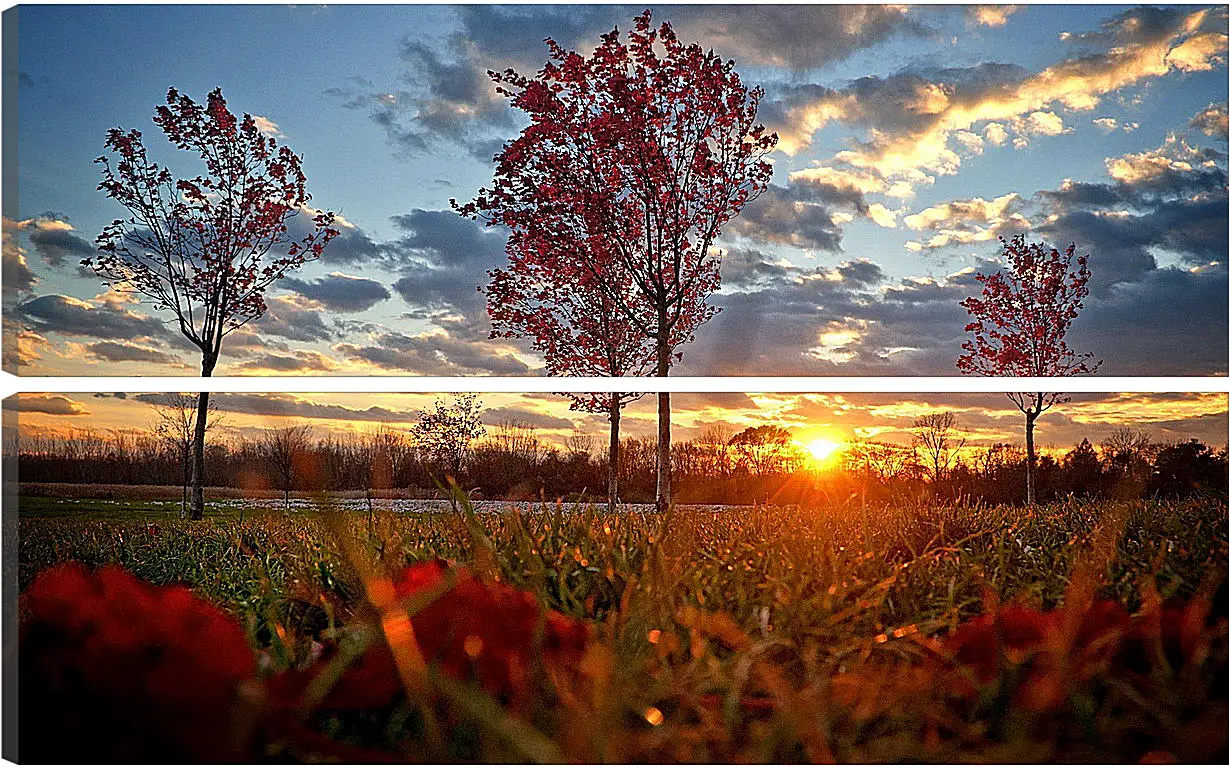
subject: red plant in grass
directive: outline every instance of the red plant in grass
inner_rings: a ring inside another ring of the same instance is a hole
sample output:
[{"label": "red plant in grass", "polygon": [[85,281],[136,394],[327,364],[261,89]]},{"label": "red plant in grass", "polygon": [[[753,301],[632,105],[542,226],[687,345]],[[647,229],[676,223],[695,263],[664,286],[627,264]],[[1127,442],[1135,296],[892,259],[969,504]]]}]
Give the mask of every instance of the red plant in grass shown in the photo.
[{"label": "red plant in grass", "polygon": [[[480,580],[464,567],[452,568],[439,559],[407,567],[392,584],[397,598],[412,610],[413,633],[425,663],[454,678],[475,681],[486,693],[505,701],[513,701],[526,692],[536,670],[551,674],[576,669],[592,637],[588,624],[551,610],[544,611],[532,594],[503,584]],[[389,705],[402,690],[393,655],[386,643],[373,644],[338,680],[318,705],[325,710],[377,708]],[[306,670],[288,672],[271,681],[273,696],[292,704],[329,659],[325,659]]]},{"label": "red plant in grass", "polygon": [[93,573],[78,564],[65,564],[39,574],[22,598],[18,652],[20,724],[20,757],[23,762],[212,762],[251,759],[248,736],[255,721],[254,702],[244,701],[243,684],[256,676],[255,661],[243,631],[234,619],[183,587],[154,587],[111,565]]}]

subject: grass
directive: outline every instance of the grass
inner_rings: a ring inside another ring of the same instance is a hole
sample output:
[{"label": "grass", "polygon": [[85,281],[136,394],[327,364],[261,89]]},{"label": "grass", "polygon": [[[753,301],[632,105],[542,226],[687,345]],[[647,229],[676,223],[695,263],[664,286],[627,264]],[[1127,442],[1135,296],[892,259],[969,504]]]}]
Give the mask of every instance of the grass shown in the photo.
[{"label": "grass", "polygon": [[[538,725],[554,752],[573,760],[727,761],[838,760],[1137,760],[1136,747],[1085,721],[1078,739],[1064,734],[1071,725],[1019,728],[1004,710],[966,712],[931,745],[898,718],[889,722],[837,704],[832,682],[850,672],[924,660],[930,641],[1001,601],[1015,600],[1046,609],[1061,606],[1079,572],[1093,580],[1098,594],[1138,612],[1151,596],[1184,598],[1213,589],[1229,561],[1229,512],[1223,500],[1117,503],[1063,503],[1035,508],[928,507],[733,508],[717,512],[681,508],[663,516],[541,506],[531,513],[405,514],[339,512],[323,501],[320,514],[253,510],[241,522],[232,506],[200,523],[178,520],[176,503],[144,500],[75,502],[29,497],[21,499],[19,579],[23,589],[37,572],[57,562],[119,563],[152,584],[185,583],[241,618],[251,642],[277,669],[299,665],[315,640],[361,619],[363,587],[354,560],[390,573],[435,556],[471,564],[476,570],[532,593],[547,607],[593,622],[606,653],[601,699],[576,712],[564,707]],[[508,734],[472,753],[441,747],[427,759],[526,759]],[[777,702],[768,714],[738,705],[753,691]],[[1179,724],[1152,734],[1153,741],[1180,744]]]}]

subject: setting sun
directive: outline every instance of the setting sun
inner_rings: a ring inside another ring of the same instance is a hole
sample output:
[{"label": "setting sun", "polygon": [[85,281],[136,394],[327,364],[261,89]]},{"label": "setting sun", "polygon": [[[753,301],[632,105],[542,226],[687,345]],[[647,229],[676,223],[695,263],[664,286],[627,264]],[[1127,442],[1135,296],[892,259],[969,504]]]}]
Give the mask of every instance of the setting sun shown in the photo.
[{"label": "setting sun", "polygon": [[831,463],[839,453],[843,447],[843,443],[825,438],[816,438],[808,443],[806,447],[810,455],[813,462],[818,466],[825,466]]}]

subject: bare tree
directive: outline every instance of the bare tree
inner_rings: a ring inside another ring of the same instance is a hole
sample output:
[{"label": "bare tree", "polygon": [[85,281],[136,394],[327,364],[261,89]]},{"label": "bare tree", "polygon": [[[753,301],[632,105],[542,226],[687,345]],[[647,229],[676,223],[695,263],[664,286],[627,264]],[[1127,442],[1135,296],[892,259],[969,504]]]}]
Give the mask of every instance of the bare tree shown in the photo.
[{"label": "bare tree", "polygon": [[[165,393],[149,404],[155,409],[155,420],[150,431],[174,452],[182,467],[182,486],[181,517],[188,518],[188,495],[191,484],[191,452],[194,440],[197,411],[200,400],[198,396],[188,393]],[[222,424],[216,413],[215,403],[210,402],[207,406],[205,434],[215,431]]]},{"label": "bare tree", "polygon": [[442,399],[437,399],[432,409],[420,412],[420,418],[412,430],[415,443],[435,468],[444,475],[445,480],[459,481],[460,474],[469,457],[473,443],[487,433],[481,422],[481,401],[473,394],[457,395],[450,405]]},{"label": "bare tree", "polygon": [[279,488],[283,490],[286,509],[290,510],[290,493],[294,486],[297,466],[310,447],[311,428],[308,424],[267,430],[258,439],[258,450],[278,483]]},{"label": "bare tree", "polygon": [[931,477],[932,483],[938,483],[949,470],[957,454],[967,441],[961,437],[957,442],[954,432],[959,422],[953,412],[929,413],[915,420],[913,424],[913,440],[915,449],[919,452],[923,465]]}]

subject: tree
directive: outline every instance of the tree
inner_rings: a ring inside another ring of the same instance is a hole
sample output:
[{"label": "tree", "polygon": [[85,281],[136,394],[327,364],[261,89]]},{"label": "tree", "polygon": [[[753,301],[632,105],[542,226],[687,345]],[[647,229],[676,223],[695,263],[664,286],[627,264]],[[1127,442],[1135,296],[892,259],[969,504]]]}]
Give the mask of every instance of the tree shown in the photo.
[{"label": "tree", "polygon": [[1152,474],[1151,460],[1158,448],[1147,431],[1125,427],[1121,427],[1108,435],[1101,443],[1101,448],[1106,460],[1106,471],[1109,476],[1110,485],[1118,496],[1137,497],[1143,492]]},{"label": "tree", "polygon": [[[514,106],[528,115],[529,125],[497,155],[494,183],[460,211],[522,234],[529,241],[509,258],[548,261],[550,275],[586,274],[617,311],[622,323],[653,344],[656,376],[668,376],[671,365],[681,357],[678,351],[716,311],[706,300],[720,286],[719,255],[713,244],[724,226],[765,189],[773,171],[764,158],[775,146],[777,138],[755,122],[761,90],[746,87],[730,62],[696,44],[682,45],[667,22],[655,30],[648,11],[637,17],[625,43],[614,29],[588,59],[547,39],[551,60],[532,78],[510,70],[490,75]],[[658,393],[657,504],[662,509],[670,502],[670,395]]]},{"label": "tree", "polygon": [[[978,273],[976,278],[983,288],[980,297],[967,297],[961,304],[973,318],[964,330],[974,335],[961,345],[965,352],[957,361],[958,369],[976,375],[1033,377],[1069,376],[1094,372],[1102,363],[1090,364],[1092,353],[1075,354],[1064,338],[1083,306],[1091,276],[1087,255],[1076,256],[1074,242],[1062,253],[1041,243],[1027,243],[1021,234],[1009,242],[1000,238],[1005,265],[999,272],[989,275]],[[1060,393],[1008,393],[1010,399],[1026,417],[1026,496],[1029,506],[1035,502],[1034,467],[1036,460],[1033,428],[1038,417],[1053,406],[1071,400]]]},{"label": "tree", "polygon": [[[654,350],[645,337],[626,323],[606,290],[571,257],[574,244],[538,236],[531,228],[512,231],[506,249],[511,258],[507,268],[489,271],[490,282],[486,289],[488,313],[492,320],[491,338],[529,338],[534,349],[543,355],[548,375],[583,376],[643,376],[651,374],[655,364]],[[614,515],[618,501],[619,437],[622,407],[641,397],[643,393],[570,393],[572,410],[606,414],[610,425],[607,479],[609,512]],[[623,272],[624,279],[619,291],[629,302],[644,304]],[[562,249],[546,258],[539,258],[543,249]]]},{"label": "tree", "polygon": [[1087,496],[1096,494],[1101,490],[1102,465],[1095,449],[1086,437],[1073,449],[1065,455],[1062,462],[1065,490],[1077,496]]},{"label": "tree", "polygon": [[431,463],[444,474],[446,480],[459,482],[461,473],[469,456],[472,444],[487,433],[481,422],[481,401],[473,394],[458,395],[450,405],[441,398],[436,400],[432,409],[420,412],[418,421],[411,430],[416,446],[425,453]]},{"label": "tree", "polygon": [[267,430],[259,437],[258,450],[265,461],[279,488],[283,490],[286,509],[290,510],[290,493],[294,488],[298,468],[306,455],[310,447],[311,428],[307,425],[294,426]]},{"label": "tree", "polygon": [[953,434],[958,422],[957,418],[952,412],[931,413],[918,418],[913,422],[913,437],[915,449],[919,451],[925,467],[930,474],[932,483],[938,483],[951,466],[953,460],[965,443],[964,437],[957,442]]},{"label": "tree", "polygon": [[738,464],[742,466],[752,475],[761,475],[782,472],[796,457],[796,451],[791,450],[791,435],[785,428],[774,425],[762,425],[747,428],[733,436],[728,442],[738,457]]},{"label": "tree", "polygon": [[[99,254],[82,260],[109,286],[137,294],[158,310],[170,311],[181,334],[201,351],[201,376],[212,376],[225,336],[264,314],[266,290],[285,274],[316,258],[338,231],[332,228],[334,213],[311,211],[300,157],[260,132],[252,115],[244,114],[241,120],[230,112],[219,88],[209,93],[204,107],[171,87],[165,106],[159,106],[153,119],[176,149],[199,154],[205,169],[203,174],[178,180],[168,169],[149,160],[140,130],[110,129],[104,146],[116,157],[99,156],[103,179],[98,188],[127,209],[130,216],[107,225],[95,240]],[[209,393],[199,394],[193,439],[191,519],[203,518],[204,449]],[[292,238],[287,223],[302,211],[313,212],[313,227],[302,237]]]},{"label": "tree", "polygon": [[[180,462],[182,477],[181,517],[188,517],[188,496],[191,485],[191,451],[194,440],[194,426],[197,420],[196,411],[199,404],[196,396],[186,393],[165,393],[150,403],[155,410],[155,420],[152,428],[153,434],[171,448]],[[209,402],[208,406],[206,433],[220,426],[214,402]]]}]

